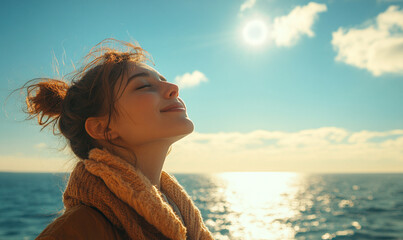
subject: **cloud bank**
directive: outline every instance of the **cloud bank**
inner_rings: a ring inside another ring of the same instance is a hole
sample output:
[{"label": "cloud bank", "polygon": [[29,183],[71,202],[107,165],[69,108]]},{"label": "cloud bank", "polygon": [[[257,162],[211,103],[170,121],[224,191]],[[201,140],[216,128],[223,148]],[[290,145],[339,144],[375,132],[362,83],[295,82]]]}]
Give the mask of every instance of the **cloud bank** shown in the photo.
[{"label": "cloud bank", "polygon": [[[350,132],[343,128],[333,127],[322,127],[314,129],[307,129],[295,132],[258,130],[244,133],[234,132],[201,133],[195,131],[174,144],[164,164],[164,169],[169,172],[176,173],[192,173],[199,172],[203,173],[237,171],[275,171],[310,172],[403,172],[403,129],[398,129],[387,131],[370,131],[366,130],[354,132]],[[67,149],[61,153],[49,154],[50,149],[41,149],[43,155],[18,156],[0,156],[0,171],[44,171],[67,172],[71,171],[76,160],[73,154]]]},{"label": "cloud bank", "polygon": [[296,132],[289,132],[258,130],[247,133],[232,132],[204,133],[194,132],[173,145],[172,152],[168,155],[165,165],[168,171],[179,172],[187,172],[196,171],[200,172],[241,171],[287,171],[310,172],[374,172],[403,171],[403,129],[380,132],[368,131],[350,132],[342,128],[332,127],[324,127],[315,129],[308,129]]}]

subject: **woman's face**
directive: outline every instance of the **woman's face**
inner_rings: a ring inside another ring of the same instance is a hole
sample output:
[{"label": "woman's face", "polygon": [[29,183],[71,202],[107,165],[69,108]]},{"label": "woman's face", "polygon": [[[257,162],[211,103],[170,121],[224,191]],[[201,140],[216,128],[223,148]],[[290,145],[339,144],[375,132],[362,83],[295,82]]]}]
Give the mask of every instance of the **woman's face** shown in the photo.
[{"label": "woman's face", "polygon": [[[131,62],[129,65],[128,73],[124,76],[119,90],[120,81],[117,83],[114,92],[118,98],[116,105],[118,113],[117,118],[112,120],[110,126],[126,145],[133,146],[159,140],[167,141],[172,143],[189,134],[194,130],[194,125],[187,115],[185,103],[178,97],[179,91],[178,86],[168,81],[159,73],[151,67],[143,63],[137,63]],[[160,111],[164,108],[173,104],[181,104],[184,109],[180,111]],[[123,93],[121,92],[124,86],[126,86]]]}]

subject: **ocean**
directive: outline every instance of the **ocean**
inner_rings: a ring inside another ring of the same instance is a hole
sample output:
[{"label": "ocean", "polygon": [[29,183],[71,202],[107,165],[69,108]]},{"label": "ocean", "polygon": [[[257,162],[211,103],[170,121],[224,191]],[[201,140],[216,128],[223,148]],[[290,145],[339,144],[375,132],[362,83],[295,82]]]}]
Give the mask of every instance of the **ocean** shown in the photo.
[{"label": "ocean", "polygon": [[[290,172],[228,172],[211,174],[173,174],[191,197],[201,212],[206,225],[217,240],[229,239],[233,240],[294,239],[403,239],[403,173],[321,174],[306,174]],[[62,195],[69,173],[18,173],[0,172],[0,239],[33,239],[44,229],[63,207]]]}]

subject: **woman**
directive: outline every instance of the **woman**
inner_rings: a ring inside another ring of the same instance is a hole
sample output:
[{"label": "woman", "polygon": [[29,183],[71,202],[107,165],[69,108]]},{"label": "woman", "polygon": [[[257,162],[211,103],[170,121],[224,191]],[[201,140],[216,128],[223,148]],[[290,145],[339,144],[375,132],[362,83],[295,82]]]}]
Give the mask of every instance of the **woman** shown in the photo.
[{"label": "woman", "polygon": [[[173,176],[162,170],[164,162],[172,144],[194,131],[194,125],[187,115],[185,103],[178,97],[178,86],[169,82],[156,70],[144,63],[148,58],[148,53],[139,46],[134,44],[109,38],[97,44],[85,58],[95,58],[74,75],[70,85],[61,80],[51,79],[43,79],[39,82],[26,87],[27,93],[26,104],[30,118],[37,116],[39,124],[45,126],[53,122],[53,130],[58,129],[67,140],[72,151],[78,158],[63,194],[64,211],[62,215],[54,219],[35,239],[175,239],[214,239],[204,223],[200,212],[184,189]],[[112,39],[128,47],[126,52],[106,47],[95,48]]]}]

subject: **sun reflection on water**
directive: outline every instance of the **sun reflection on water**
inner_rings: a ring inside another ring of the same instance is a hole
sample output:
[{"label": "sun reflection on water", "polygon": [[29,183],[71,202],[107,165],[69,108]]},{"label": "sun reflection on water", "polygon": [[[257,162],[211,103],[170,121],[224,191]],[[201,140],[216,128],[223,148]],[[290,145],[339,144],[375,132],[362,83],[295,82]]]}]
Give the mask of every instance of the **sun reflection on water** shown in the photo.
[{"label": "sun reflection on water", "polygon": [[226,172],[215,175],[214,181],[217,187],[215,196],[209,196],[221,201],[214,201],[216,205],[212,205],[210,209],[210,215],[206,223],[212,228],[217,230],[215,234],[214,238],[218,240],[225,239],[294,239],[296,232],[291,223],[286,220],[294,218],[299,214],[297,196],[303,186],[302,181],[302,174],[290,172]]}]

